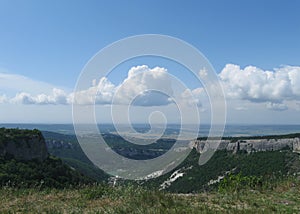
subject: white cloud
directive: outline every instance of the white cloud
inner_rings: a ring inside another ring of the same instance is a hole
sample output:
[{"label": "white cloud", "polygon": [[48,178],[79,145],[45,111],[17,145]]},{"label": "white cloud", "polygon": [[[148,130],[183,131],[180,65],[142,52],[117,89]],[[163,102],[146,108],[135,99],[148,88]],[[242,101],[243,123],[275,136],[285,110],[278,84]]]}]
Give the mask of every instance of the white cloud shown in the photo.
[{"label": "white cloud", "polygon": [[[155,106],[168,105],[174,101],[169,97],[173,95],[171,80],[165,68],[156,67],[152,69],[145,65],[133,67],[128,71],[128,76],[120,85],[116,86],[105,77],[101,78],[97,84],[97,80],[93,80],[90,87],[85,90],[78,91],[74,93],[67,94],[64,90],[52,87],[52,91],[49,89],[52,85],[40,83],[20,75],[2,74],[0,76],[0,83],[3,83],[2,88],[9,90],[16,91],[16,95],[9,99],[4,95],[0,97],[0,103],[8,102],[16,104],[23,104],[27,105],[32,104],[44,105],[51,104],[55,105],[62,104],[69,104],[74,103],[82,105],[88,105],[97,104],[101,105],[114,103],[119,104],[131,104],[138,106]],[[42,87],[46,92],[40,92]],[[17,87],[18,83],[20,87]],[[40,90],[34,90],[38,88]]]},{"label": "white cloud", "polygon": [[244,106],[238,106],[234,108],[236,109],[234,110],[243,111],[248,110],[248,108]]},{"label": "white cloud", "polygon": [[68,104],[68,95],[64,90],[60,89],[56,86],[43,82],[34,80],[24,76],[15,74],[7,73],[0,73],[0,91],[6,95],[0,96],[0,103],[25,104],[27,105],[32,104],[46,105],[47,104]]},{"label": "white cloud", "polygon": [[10,100],[12,103],[19,104],[33,104],[35,103],[34,99],[30,94],[23,92],[16,94],[16,96]]},{"label": "white cloud", "polygon": [[8,100],[6,95],[0,95],[0,104],[6,103]]},{"label": "white cloud", "polygon": [[199,77],[205,79],[208,75],[207,70],[204,66],[201,70],[200,68],[199,75]]},{"label": "white cloud", "polygon": [[287,105],[283,103],[274,103],[268,102],[267,104],[267,108],[272,110],[279,111],[283,111],[288,109]]},{"label": "white cloud", "polygon": [[98,85],[94,79],[92,85],[92,86],[86,90],[78,91],[75,94],[73,93],[70,95],[69,102],[73,102],[80,105],[104,104],[110,104],[111,102],[116,89],[115,85],[110,82],[106,77],[102,77],[99,81]]},{"label": "white cloud", "polygon": [[128,104],[134,100],[133,104],[139,106],[153,106],[168,105],[173,101],[170,98],[173,94],[171,79],[165,68],[158,67],[152,68],[152,69],[145,65],[139,66],[133,67],[129,70],[127,78],[117,87],[115,95],[115,103]]},{"label": "white cloud", "polygon": [[152,69],[145,65],[133,67],[128,71],[128,76],[120,85],[116,86],[113,84],[105,77],[101,78],[98,84],[96,84],[96,80],[93,81],[93,85],[87,90],[79,91],[71,95],[71,100],[73,99],[76,104],[87,105],[94,104],[94,99],[96,104],[111,104],[112,102],[116,104],[129,104],[131,103],[136,106],[156,106],[167,105],[171,103],[172,101],[168,95],[172,95],[173,93],[171,81],[167,72],[165,68],[156,67]]},{"label": "white cloud", "polygon": [[49,95],[43,94],[39,94],[35,96],[34,96],[28,93],[22,92],[21,93],[17,93],[15,97],[11,99],[10,100],[11,103],[20,104],[37,104],[41,105],[52,104],[56,105],[59,104],[64,104],[62,105],[68,104],[68,96],[64,91],[60,89],[54,88],[52,92],[53,93]]},{"label": "white cloud", "polygon": [[220,79],[224,85],[225,91],[227,98],[234,99],[247,100],[252,102],[261,103],[268,103],[267,108],[275,110],[286,110],[288,107],[282,101],[289,100],[300,100],[300,67],[294,66],[285,66],[278,69],[274,69],[274,71],[266,71],[256,67],[252,66],[248,66],[243,69],[241,69],[239,65],[227,64],[219,75]]},{"label": "white cloud", "polygon": [[203,107],[203,103],[202,103],[206,97],[206,93],[204,89],[202,88],[197,88],[193,90],[187,89],[181,94],[181,98],[183,102],[189,106],[195,105],[195,104],[199,107]]}]

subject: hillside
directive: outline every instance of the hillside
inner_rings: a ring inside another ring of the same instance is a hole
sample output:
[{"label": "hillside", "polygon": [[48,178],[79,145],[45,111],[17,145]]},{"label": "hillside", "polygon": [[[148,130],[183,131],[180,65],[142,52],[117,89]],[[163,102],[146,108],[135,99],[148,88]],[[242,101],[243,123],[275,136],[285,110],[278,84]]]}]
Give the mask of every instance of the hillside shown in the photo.
[{"label": "hillside", "polygon": [[256,183],[280,179],[291,174],[296,174],[300,172],[300,158],[299,154],[291,152],[290,150],[259,152],[248,154],[243,152],[235,154],[224,150],[216,151],[212,158],[205,164],[201,166],[198,165],[199,153],[193,150],[183,163],[170,172],[157,178],[143,182],[143,185],[154,188],[176,193],[196,193],[213,190],[217,188],[219,183],[225,178],[231,175],[241,175],[242,178],[255,180]]},{"label": "hillside", "polygon": [[94,165],[88,158],[82,150],[77,140],[75,135],[69,135],[46,131],[42,131],[43,136],[44,136],[47,148],[49,153],[54,156],[59,157],[66,164],[70,166],[85,175],[97,181],[106,181],[110,176]]},{"label": "hillside", "polygon": [[64,188],[73,185],[93,183],[93,180],[84,176],[77,171],[72,169],[61,161],[60,159],[49,155],[46,146],[44,138],[40,131],[36,130],[30,130],[10,129],[0,128],[0,186],[25,187],[49,187]]}]

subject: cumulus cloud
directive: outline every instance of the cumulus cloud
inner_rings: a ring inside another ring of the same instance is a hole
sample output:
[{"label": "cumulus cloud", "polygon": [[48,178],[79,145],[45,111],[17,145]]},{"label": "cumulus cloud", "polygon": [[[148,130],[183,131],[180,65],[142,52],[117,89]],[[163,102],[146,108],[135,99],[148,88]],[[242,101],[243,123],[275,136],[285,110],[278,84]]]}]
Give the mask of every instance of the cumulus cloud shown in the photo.
[{"label": "cumulus cloud", "polygon": [[288,109],[287,105],[283,103],[274,103],[268,102],[267,104],[267,108],[272,110],[279,111],[283,111]]},{"label": "cumulus cloud", "polygon": [[193,90],[187,89],[181,93],[181,98],[183,103],[189,105],[187,106],[197,105],[199,107],[203,107],[203,103],[202,103],[206,96],[206,93],[204,89],[202,88],[197,88]]},{"label": "cumulus cloud", "polygon": [[99,80],[98,85],[96,80],[93,80],[92,85],[91,87],[86,90],[78,91],[74,93],[71,94],[69,99],[70,101],[80,105],[104,104],[108,104],[111,103],[113,97],[116,89],[116,86],[109,81],[106,77],[103,77]]},{"label": "cumulus cloud", "polygon": [[173,99],[166,95],[166,94],[159,92],[161,91],[150,90],[139,94],[135,97],[131,104],[135,106],[162,106],[167,105],[173,102]]},{"label": "cumulus cloud", "polygon": [[6,95],[0,95],[0,104],[5,103],[9,100],[8,99]]},{"label": "cumulus cloud", "polygon": [[246,100],[253,102],[262,103],[267,103],[267,108],[275,110],[286,110],[287,106],[282,101],[289,100],[300,100],[300,67],[294,66],[286,66],[276,69],[272,71],[263,70],[254,66],[248,66],[243,69],[241,69],[239,65],[227,64],[224,68],[219,75],[219,77],[223,84],[227,98],[235,99]]},{"label": "cumulus cloud", "polygon": [[43,94],[41,94],[34,96],[28,93],[23,92],[19,93],[17,93],[15,97],[10,100],[11,103],[20,104],[37,104],[41,105],[52,104],[56,105],[59,104],[64,104],[62,105],[68,104],[68,96],[63,90],[54,88],[52,92],[53,93],[49,95]]},{"label": "cumulus cloud", "polygon": [[132,104],[138,106],[152,106],[169,105],[173,100],[169,98],[173,93],[171,81],[167,72],[165,68],[156,67],[152,69],[145,65],[133,67],[128,71],[128,77],[119,85],[114,85],[105,77],[101,78],[98,84],[96,84],[96,80],[93,81],[93,85],[86,90],[76,92],[71,95],[71,99],[74,103],[83,105],[96,104]]},{"label": "cumulus cloud", "polygon": [[12,97],[11,101],[12,103],[21,104],[32,104],[36,103],[34,101],[34,97],[33,97],[28,93],[22,92],[17,94],[16,95],[13,99]]},{"label": "cumulus cloud", "polygon": [[234,110],[243,111],[248,110],[248,108],[244,106],[238,106],[234,108],[236,109]]},{"label": "cumulus cloud", "polygon": [[[170,98],[173,94],[172,83],[169,75],[167,69],[159,67],[152,68],[152,69],[145,65],[133,67],[129,70],[127,78],[118,87],[115,95],[116,103],[127,104],[133,100],[136,100],[132,103],[135,105],[140,105],[145,106],[146,103],[148,106],[155,105],[157,106],[162,105],[166,105],[172,102]],[[145,100],[149,99],[149,101]]]}]

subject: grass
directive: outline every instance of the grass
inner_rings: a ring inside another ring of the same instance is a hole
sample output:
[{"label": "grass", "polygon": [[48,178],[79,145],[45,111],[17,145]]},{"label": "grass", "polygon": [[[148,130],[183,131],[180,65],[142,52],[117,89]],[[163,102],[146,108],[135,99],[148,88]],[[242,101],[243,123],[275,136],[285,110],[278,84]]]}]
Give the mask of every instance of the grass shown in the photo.
[{"label": "grass", "polygon": [[204,192],[197,194],[174,194],[153,190],[149,190],[132,185],[112,187],[105,185],[100,185],[84,186],[73,189],[66,189],[62,190],[54,189],[22,189],[3,187],[0,190],[0,213],[225,213],[269,213],[273,212],[284,213],[300,213],[300,183],[299,178],[291,177],[274,184],[272,188],[262,189],[258,190],[246,188],[239,191],[221,191]]}]

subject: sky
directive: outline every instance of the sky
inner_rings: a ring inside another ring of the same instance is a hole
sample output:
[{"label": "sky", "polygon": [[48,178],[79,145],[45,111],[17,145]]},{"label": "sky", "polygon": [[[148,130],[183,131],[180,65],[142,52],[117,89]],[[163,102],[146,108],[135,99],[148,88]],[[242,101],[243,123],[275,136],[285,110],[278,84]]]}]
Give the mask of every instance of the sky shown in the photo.
[{"label": "sky", "polygon": [[[209,123],[209,103],[201,85],[197,84],[193,76],[186,75],[187,71],[179,65],[159,59],[148,58],[132,60],[119,66],[110,76],[97,79],[85,90],[81,91],[81,99],[74,101],[74,88],[82,70],[88,61],[99,51],[112,43],[130,36],[145,34],[161,34],[178,38],[192,45],[204,54],[214,68],[223,86],[227,104],[227,124],[299,124],[300,118],[300,2],[296,0],[283,1],[273,0],[260,1],[256,0],[200,1],[92,1],[77,1],[0,0],[0,123],[72,123],[72,105],[76,102],[83,106],[91,104],[92,93],[98,93],[96,103],[98,123],[112,122],[109,116],[111,102],[114,96],[118,105],[127,105],[133,97],[137,97],[132,106],[131,114],[134,122],[146,122],[150,111],[164,111],[169,123],[178,123],[178,109],[169,97],[152,92],[139,94],[142,90],[146,90],[155,86],[160,90],[178,94],[179,99],[187,108],[191,103],[197,105],[202,122]],[[189,89],[177,91],[169,77],[170,72],[188,85]]]}]

